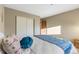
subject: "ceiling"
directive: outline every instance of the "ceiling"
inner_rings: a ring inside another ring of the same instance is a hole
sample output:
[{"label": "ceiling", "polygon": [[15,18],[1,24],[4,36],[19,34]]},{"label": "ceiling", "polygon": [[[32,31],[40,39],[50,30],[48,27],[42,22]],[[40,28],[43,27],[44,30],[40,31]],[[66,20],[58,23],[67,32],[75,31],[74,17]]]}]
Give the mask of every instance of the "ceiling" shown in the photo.
[{"label": "ceiling", "polygon": [[65,12],[78,8],[79,8],[79,4],[5,4],[4,6],[18,10],[30,13],[36,15],[41,16],[39,17],[43,18],[51,16]]}]

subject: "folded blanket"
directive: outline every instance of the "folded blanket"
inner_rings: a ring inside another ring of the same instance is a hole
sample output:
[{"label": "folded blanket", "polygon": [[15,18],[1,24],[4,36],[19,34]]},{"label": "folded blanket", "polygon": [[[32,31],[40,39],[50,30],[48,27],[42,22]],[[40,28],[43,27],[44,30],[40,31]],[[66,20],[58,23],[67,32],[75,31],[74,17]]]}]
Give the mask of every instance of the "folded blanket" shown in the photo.
[{"label": "folded blanket", "polygon": [[62,40],[56,37],[47,35],[33,35],[36,37],[40,39],[48,42],[56,45],[63,49],[65,54],[69,54],[72,48],[72,45],[70,41],[66,39],[64,39]]}]

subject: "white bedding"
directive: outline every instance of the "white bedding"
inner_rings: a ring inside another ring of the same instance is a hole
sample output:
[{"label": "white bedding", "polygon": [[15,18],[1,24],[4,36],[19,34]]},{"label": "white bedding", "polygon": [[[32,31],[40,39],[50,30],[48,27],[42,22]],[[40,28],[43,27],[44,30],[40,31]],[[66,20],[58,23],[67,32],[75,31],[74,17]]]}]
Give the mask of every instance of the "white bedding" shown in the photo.
[{"label": "white bedding", "polygon": [[[64,51],[59,47],[54,44],[52,44],[42,40],[35,37],[31,37],[33,38],[33,45],[32,43],[31,49],[25,50],[22,51],[22,54],[64,54]],[[73,45],[71,46],[73,46],[71,51],[70,54],[77,54],[77,51]],[[0,48],[0,54],[3,54],[3,52]]]},{"label": "white bedding", "polygon": [[[64,54],[64,52],[61,48],[54,44],[52,44],[42,40],[35,37],[33,37],[33,44],[31,48],[31,49],[37,53],[38,54]],[[71,54],[76,54],[77,52],[76,48],[73,46],[73,43],[72,45],[72,49],[70,53]]]}]

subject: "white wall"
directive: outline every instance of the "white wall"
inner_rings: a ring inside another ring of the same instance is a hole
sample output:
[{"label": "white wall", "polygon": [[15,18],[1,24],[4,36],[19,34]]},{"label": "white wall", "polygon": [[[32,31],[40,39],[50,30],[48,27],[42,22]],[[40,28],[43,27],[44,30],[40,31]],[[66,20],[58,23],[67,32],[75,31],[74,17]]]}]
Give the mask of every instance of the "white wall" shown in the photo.
[{"label": "white wall", "polygon": [[4,24],[3,19],[3,6],[0,6],[0,32],[4,32],[3,25]]},{"label": "white wall", "polygon": [[36,35],[40,35],[40,17],[35,17],[34,22],[34,31],[35,29],[34,34]]},{"label": "white wall", "polygon": [[4,35],[4,17],[3,19],[4,15],[3,10],[4,10],[2,5],[0,5],[0,37],[1,39]]},{"label": "white wall", "polygon": [[59,26],[60,24],[61,28],[61,35],[59,35],[57,36],[64,37],[72,39],[77,38],[79,39],[79,9],[77,9],[72,11],[67,12],[57,15],[46,18],[47,22],[47,28],[56,27],[54,26]]}]

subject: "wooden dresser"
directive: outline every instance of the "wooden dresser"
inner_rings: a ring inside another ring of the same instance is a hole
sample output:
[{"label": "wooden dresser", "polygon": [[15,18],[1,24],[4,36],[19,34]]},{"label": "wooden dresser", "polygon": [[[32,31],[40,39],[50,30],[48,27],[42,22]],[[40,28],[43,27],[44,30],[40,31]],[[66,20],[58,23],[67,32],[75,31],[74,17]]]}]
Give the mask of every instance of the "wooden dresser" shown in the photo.
[{"label": "wooden dresser", "polygon": [[72,41],[74,45],[78,50],[79,48],[79,39],[73,39],[73,41]]},{"label": "wooden dresser", "polygon": [[79,52],[79,39],[72,39],[72,42],[77,50],[78,54]]}]

